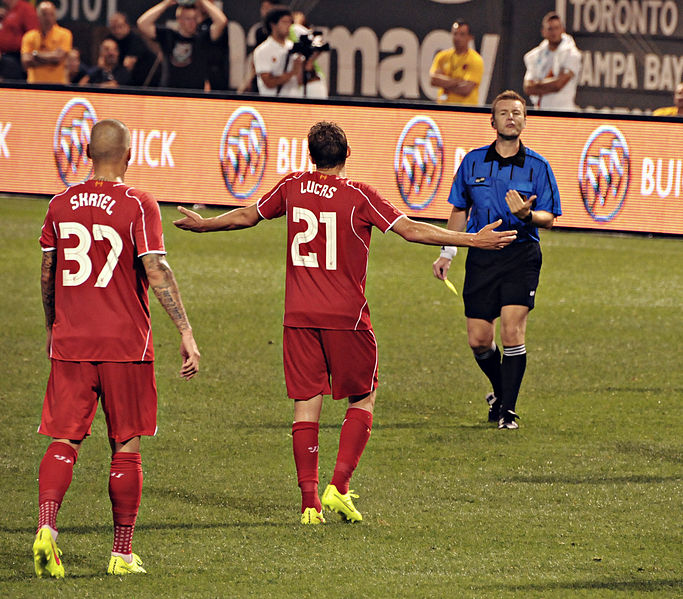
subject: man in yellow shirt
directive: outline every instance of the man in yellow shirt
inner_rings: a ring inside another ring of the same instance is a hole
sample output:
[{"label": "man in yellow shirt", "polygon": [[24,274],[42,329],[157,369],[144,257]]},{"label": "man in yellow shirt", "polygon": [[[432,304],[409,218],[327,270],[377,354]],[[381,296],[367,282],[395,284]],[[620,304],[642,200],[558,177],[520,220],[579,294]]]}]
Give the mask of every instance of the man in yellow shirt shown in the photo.
[{"label": "man in yellow shirt", "polygon": [[437,99],[437,103],[451,103],[477,105],[478,101],[479,86],[482,79],[484,67],[483,60],[477,52],[468,46],[472,38],[469,24],[461,19],[453,23],[451,30],[454,48],[437,52],[430,70],[431,84],[439,88]]},{"label": "man in yellow shirt", "polygon": [[56,10],[55,5],[47,1],[42,1],[38,6],[36,10],[39,22],[39,29],[34,29],[25,33],[22,39],[21,50],[21,59],[23,68],[27,71],[27,83],[47,83],[68,84],[67,73],[65,65],[66,55],[72,48],[72,33],[67,29],[57,25]]},{"label": "man in yellow shirt", "polygon": [[674,116],[683,117],[683,82],[678,84],[675,90],[674,97],[674,106],[658,108],[652,112],[653,116]]}]

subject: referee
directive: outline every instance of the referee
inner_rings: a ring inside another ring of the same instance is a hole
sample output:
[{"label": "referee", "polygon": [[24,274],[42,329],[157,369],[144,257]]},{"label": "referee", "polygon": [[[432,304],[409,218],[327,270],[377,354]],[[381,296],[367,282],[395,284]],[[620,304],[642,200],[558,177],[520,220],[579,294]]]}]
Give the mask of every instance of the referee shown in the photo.
[{"label": "referee", "polygon": [[[489,422],[498,422],[498,429],[517,429],[516,402],[526,366],[525,332],[529,311],[533,309],[542,260],[538,227],[550,228],[561,212],[559,191],[555,177],[547,160],[521,143],[520,136],[526,124],[526,101],[516,92],[508,90],[501,93],[493,100],[491,123],[498,136],[491,145],[472,150],[464,158],[457,171],[448,199],[453,208],[446,227],[451,230],[475,232],[498,219],[502,219],[501,229],[517,229],[517,240],[499,252],[470,248],[466,259],[463,295],[469,344],[479,367],[490,380],[493,390],[486,398],[489,405]],[[434,275],[441,280],[446,278],[456,247],[442,247],[441,255],[433,264]],[[502,360],[500,350],[495,341],[496,319],[501,321]]]}]

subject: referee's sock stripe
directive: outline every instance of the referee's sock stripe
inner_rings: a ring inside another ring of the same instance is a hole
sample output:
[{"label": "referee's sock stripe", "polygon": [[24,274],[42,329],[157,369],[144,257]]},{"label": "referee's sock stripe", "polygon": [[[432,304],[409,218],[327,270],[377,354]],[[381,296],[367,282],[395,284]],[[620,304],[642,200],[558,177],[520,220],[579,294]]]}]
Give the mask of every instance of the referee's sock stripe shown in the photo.
[{"label": "referee's sock stripe", "polygon": [[516,346],[504,347],[503,356],[517,356],[526,354],[525,344]]}]

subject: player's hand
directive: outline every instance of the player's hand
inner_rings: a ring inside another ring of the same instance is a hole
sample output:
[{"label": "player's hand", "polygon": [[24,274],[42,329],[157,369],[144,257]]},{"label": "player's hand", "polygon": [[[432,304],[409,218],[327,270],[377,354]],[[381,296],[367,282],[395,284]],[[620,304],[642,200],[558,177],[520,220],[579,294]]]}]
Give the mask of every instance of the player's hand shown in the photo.
[{"label": "player's hand", "polygon": [[480,231],[475,234],[473,246],[482,249],[501,249],[516,239],[517,235],[515,230],[503,231],[494,231],[494,229],[502,224],[502,219],[498,220],[483,227]]},{"label": "player's hand", "polygon": [[532,205],[537,196],[534,195],[525,200],[519,193],[517,190],[511,189],[506,193],[505,199],[512,214],[521,220],[528,216],[531,210]]},{"label": "player's hand", "polygon": [[203,223],[206,220],[196,212],[187,209],[178,205],[177,210],[186,216],[184,218],[174,221],[173,224],[180,229],[196,232],[204,232]]},{"label": "player's hand", "polygon": [[200,353],[191,331],[188,331],[182,334],[181,340],[180,351],[183,362],[180,372],[180,376],[185,379],[188,380],[197,374],[199,370]]},{"label": "player's hand", "polygon": [[447,274],[453,260],[443,257],[439,257],[433,264],[433,273],[435,277],[441,280],[445,280],[447,278]]}]

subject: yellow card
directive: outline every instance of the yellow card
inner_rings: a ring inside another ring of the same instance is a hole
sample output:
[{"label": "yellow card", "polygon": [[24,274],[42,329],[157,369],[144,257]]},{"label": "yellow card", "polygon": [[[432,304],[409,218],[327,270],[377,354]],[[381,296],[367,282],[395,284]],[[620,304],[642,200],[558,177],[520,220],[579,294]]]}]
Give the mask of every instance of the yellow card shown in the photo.
[{"label": "yellow card", "polygon": [[450,289],[457,297],[458,293],[456,289],[456,288],[452,282],[446,278],[445,280],[444,278],[444,282],[448,289]]}]

